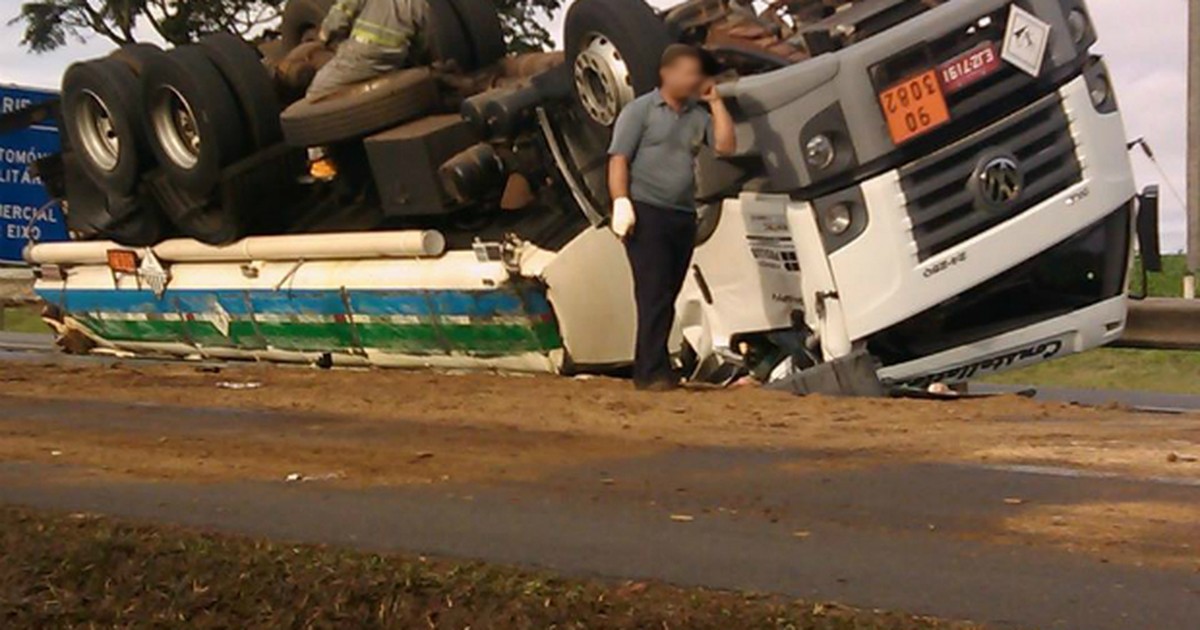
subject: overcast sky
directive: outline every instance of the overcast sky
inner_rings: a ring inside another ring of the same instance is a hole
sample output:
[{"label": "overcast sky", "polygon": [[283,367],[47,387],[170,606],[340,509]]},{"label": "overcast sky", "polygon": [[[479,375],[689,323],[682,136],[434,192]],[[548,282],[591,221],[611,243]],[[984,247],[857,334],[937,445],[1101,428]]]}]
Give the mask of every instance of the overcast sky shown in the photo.
[{"label": "overcast sky", "polygon": [[[1130,138],[1145,137],[1153,146],[1172,183],[1183,193],[1185,156],[1186,50],[1186,0],[1090,0],[1090,6],[1100,34],[1099,51],[1106,56],[1116,82]],[[48,54],[32,55],[19,48],[20,29],[4,25],[18,13],[22,0],[0,0],[0,82],[51,88],[56,87],[63,70],[71,61],[101,54],[111,47],[99,39],[82,43],[73,43],[65,49]],[[1164,188],[1164,246],[1171,250],[1182,249],[1185,239],[1184,212]],[[1159,182],[1162,178],[1141,155],[1134,157],[1141,185]],[[674,0],[651,0],[652,5],[667,6],[675,4]]]}]

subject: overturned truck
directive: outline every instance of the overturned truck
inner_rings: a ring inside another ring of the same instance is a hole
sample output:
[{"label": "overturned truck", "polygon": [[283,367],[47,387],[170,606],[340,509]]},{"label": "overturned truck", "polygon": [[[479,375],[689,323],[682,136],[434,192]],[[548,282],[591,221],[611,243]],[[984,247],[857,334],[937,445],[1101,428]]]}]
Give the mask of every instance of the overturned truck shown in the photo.
[{"label": "overturned truck", "polygon": [[[136,355],[303,362],[323,365],[482,368],[564,373],[618,371],[632,362],[634,317],[630,272],[620,243],[607,227],[606,148],[619,109],[656,85],[658,56],[670,42],[702,46],[737,123],[738,153],[724,160],[703,149],[698,160],[699,236],[672,339],[679,366],[691,380],[725,382],[748,375],[801,392],[871,393],[880,387],[954,382],[1087,350],[1118,339],[1126,320],[1125,292],[1138,204],[1119,107],[1083,0],[800,0],[765,4],[727,0],[692,0],[660,13],[641,0],[578,0],[568,10],[563,53],[508,54],[494,5],[488,0],[430,0],[432,21],[422,64],[313,101],[302,98],[305,85],[331,53],[314,39],[329,0],[290,0],[279,38],[254,47],[224,34],[169,51],[141,45],[71,67],[64,79],[63,116],[69,143],[47,183],[65,204],[76,242],[32,245],[27,252],[52,321],[74,349]],[[306,147],[324,146],[339,166],[331,181],[306,179]]]}]

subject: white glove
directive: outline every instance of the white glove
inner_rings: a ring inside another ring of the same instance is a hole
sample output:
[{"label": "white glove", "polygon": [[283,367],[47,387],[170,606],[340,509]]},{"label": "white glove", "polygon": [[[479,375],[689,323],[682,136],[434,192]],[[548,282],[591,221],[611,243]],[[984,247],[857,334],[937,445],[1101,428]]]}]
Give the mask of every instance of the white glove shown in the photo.
[{"label": "white glove", "polygon": [[613,212],[611,226],[613,231],[619,238],[624,239],[631,234],[636,223],[636,216],[634,206],[632,202],[629,198],[618,198],[613,203]]}]

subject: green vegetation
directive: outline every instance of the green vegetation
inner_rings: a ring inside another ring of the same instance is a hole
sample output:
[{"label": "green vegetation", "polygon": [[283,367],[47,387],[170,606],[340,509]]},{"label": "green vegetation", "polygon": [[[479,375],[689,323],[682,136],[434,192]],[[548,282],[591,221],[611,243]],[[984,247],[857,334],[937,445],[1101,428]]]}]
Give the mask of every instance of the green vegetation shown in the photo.
[{"label": "green vegetation", "polygon": [[559,579],[545,574],[473,563],[465,564],[353,552],[314,546],[278,544],[131,524],[83,515],[52,516],[25,510],[0,508],[0,620],[5,628],[400,628],[615,628],[748,628],[921,630],[976,627],[893,613],[858,611],[835,605],[812,605],[766,597],[648,584]]},{"label": "green vegetation", "polygon": [[0,331],[24,333],[47,333],[51,331],[41,319],[39,306],[22,306],[20,307],[0,307]]},{"label": "green vegetation", "polygon": [[[247,37],[257,36],[264,28],[277,27],[287,0],[191,0],[184,2],[165,0],[33,0],[20,3],[19,13],[7,23],[24,27],[21,44],[34,52],[46,52],[97,36],[119,45],[134,44],[146,31],[171,44],[180,45],[194,41],[203,34],[224,31]],[[507,38],[516,51],[540,50],[552,44],[552,37],[544,24],[562,8],[562,0],[495,0]]]},{"label": "green vegetation", "polygon": [[1189,352],[1103,348],[1083,354],[1041,364],[1026,369],[1010,372],[986,380],[992,383],[1071,388],[1150,391],[1163,393],[1200,394],[1200,353]]},{"label": "green vegetation", "polygon": [[[1164,272],[1148,273],[1147,284],[1149,288],[1148,297],[1182,297],[1183,278],[1187,274],[1186,257],[1181,255],[1163,256],[1163,264]],[[1134,269],[1131,276],[1132,281],[1130,289],[1131,295],[1142,295],[1143,289],[1140,261],[1135,261]]]}]

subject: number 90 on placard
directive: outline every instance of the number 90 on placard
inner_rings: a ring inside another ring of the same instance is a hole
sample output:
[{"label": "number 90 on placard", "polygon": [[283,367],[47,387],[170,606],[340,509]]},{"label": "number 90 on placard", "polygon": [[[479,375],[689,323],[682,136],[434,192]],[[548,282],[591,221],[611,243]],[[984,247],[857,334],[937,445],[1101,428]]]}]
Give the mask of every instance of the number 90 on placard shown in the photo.
[{"label": "number 90 on placard", "polygon": [[949,121],[950,115],[944,94],[935,70],[908,78],[888,88],[880,93],[880,100],[893,142],[899,145],[925,133]]}]

